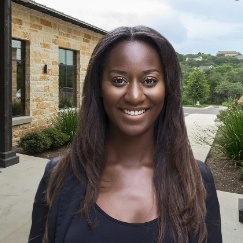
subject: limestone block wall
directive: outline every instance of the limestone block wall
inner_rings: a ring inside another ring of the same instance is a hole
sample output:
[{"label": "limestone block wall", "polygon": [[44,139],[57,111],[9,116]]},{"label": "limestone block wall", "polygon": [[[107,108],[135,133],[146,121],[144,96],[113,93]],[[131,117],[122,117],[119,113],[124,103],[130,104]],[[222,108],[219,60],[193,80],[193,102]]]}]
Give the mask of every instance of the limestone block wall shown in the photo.
[{"label": "limestone block wall", "polygon": [[[88,63],[93,49],[102,35],[46,14],[36,11],[12,2],[12,34],[13,38],[24,40],[26,44],[26,79],[26,105],[26,116],[32,116],[32,122],[28,124],[13,126],[13,142],[15,142],[24,134],[35,129],[41,129],[50,125],[52,117],[57,114],[58,110],[59,92],[58,82],[59,68],[59,47],[73,50],[77,52],[77,102],[80,107],[80,94]],[[48,64],[48,74],[43,73],[44,64]]]}]

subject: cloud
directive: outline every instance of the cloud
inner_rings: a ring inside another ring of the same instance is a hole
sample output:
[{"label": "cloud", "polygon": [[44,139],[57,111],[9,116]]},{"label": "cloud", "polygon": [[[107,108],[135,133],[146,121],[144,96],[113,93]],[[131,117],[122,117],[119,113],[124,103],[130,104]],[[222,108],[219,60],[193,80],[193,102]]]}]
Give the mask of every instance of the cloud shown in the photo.
[{"label": "cloud", "polygon": [[167,38],[170,42],[175,43],[179,43],[186,40],[187,36],[186,31],[187,33],[187,30],[181,21],[180,22],[179,16],[174,13],[165,18],[161,17],[154,19],[150,22],[150,25]]},{"label": "cloud", "polygon": [[180,19],[187,31],[187,35],[188,39],[200,40],[204,41],[206,40],[219,39],[223,37],[227,38],[231,38],[237,34],[241,34],[243,29],[243,25],[242,23],[238,24],[233,23],[221,22],[209,18],[205,16],[198,16],[187,14],[180,14]]},{"label": "cloud", "polygon": [[132,26],[140,24],[146,25],[152,19],[156,18],[156,16],[168,16],[171,11],[170,6],[165,1],[153,0],[132,0],[113,1],[107,0],[100,1],[94,0],[89,0],[85,3],[78,1],[71,0],[67,1],[63,0],[56,1],[42,0],[37,0],[37,2],[43,4],[70,15],[74,17],[89,23],[97,26],[106,30],[110,30],[119,26],[124,25]]},{"label": "cloud", "polygon": [[216,54],[217,50],[231,50],[242,51],[243,29],[243,21],[242,17],[243,7],[243,1],[239,4],[233,0],[221,1],[223,0],[213,0],[215,1],[207,0],[202,1],[196,0],[186,0],[182,1],[174,0],[169,0],[166,2],[170,3],[170,6],[178,17],[178,21],[181,31],[186,31],[182,34],[186,35],[186,38],[183,38],[182,42],[174,42],[175,48],[181,53],[196,53],[200,52]]},{"label": "cloud", "polygon": [[202,15],[207,16],[212,19],[225,22],[242,22],[243,1],[227,0],[193,0],[185,0],[181,1],[177,0],[167,0],[167,1],[174,10],[183,13],[188,14],[192,14],[196,16],[198,15]]},{"label": "cloud", "polygon": [[100,1],[96,0],[90,0],[83,2],[76,0],[36,0],[36,2],[43,4],[88,23],[109,31],[119,26],[147,25],[157,30],[169,40],[178,52],[183,53],[196,53],[200,52],[209,53],[215,53],[219,50],[234,50],[243,52],[242,46],[243,36],[243,21],[242,17],[243,7],[243,0],[238,1],[232,0],[182,0],[130,0],[116,1],[104,0]]}]

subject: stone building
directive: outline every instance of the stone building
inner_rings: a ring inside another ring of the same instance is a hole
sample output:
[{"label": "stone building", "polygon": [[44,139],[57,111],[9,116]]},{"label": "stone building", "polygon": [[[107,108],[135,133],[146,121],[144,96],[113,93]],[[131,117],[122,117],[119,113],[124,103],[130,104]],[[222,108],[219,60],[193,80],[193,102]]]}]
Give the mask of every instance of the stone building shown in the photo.
[{"label": "stone building", "polygon": [[222,55],[226,57],[227,56],[233,57],[239,55],[240,55],[240,53],[236,51],[218,51],[217,53],[217,57],[218,55]]},{"label": "stone building", "polygon": [[51,118],[58,113],[59,109],[67,107],[80,107],[80,95],[82,91],[82,85],[91,53],[97,42],[107,32],[105,31],[42,5],[30,0],[12,0],[12,102],[13,124],[13,142],[15,142],[24,134],[32,130],[41,129],[47,126],[51,123]]}]

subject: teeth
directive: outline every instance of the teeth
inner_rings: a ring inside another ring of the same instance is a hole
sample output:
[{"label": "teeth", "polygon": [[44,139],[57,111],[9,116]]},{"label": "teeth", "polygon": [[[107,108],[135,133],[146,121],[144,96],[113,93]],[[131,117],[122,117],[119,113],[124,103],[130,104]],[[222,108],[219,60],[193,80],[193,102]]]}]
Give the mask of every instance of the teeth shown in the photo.
[{"label": "teeth", "polygon": [[145,113],[145,108],[144,110],[136,111],[131,111],[126,109],[122,110],[127,114],[133,116],[137,116],[142,114]]}]

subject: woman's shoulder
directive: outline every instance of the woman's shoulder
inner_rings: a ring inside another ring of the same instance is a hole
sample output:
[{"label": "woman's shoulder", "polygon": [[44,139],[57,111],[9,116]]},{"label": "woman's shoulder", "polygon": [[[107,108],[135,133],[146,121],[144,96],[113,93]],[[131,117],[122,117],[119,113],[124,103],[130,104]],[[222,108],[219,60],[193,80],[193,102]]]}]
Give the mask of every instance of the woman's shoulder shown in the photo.
[{"label": "woman's shoulder", "polygon": [[50,176],[54,168],[57,164],[59,162],[60,158],[58,157],[59,158],[55,158],[47,162],[44,172],[44,174],[41,179],[39,184],[35,198],[35,200],[36,202],[41,201],[42,203],[44,196],[45,192],[47,187]]},{"label": "woman's shoulder", "polygon": [[214,183],[213,178],[213,176],[211,170],[207,164],[206,163],[199,160],[197,160],[197,163],[199,167],[203,180],[205,184],[212,183]]},{"label": "woman's shoulder", "polygon": [[48,161],[48,163],[46,165],[45,171],[48,173],[50,173],[53,169],[58,163],[59,162],[61,157],[58,157],[54,158]]}]

